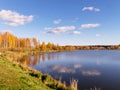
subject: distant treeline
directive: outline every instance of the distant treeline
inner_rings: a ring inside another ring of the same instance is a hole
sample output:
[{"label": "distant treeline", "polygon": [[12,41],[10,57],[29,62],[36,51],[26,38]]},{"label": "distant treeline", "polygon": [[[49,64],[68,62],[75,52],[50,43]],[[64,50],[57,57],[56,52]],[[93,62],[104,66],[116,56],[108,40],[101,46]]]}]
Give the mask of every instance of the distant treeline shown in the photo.
[{"label": "distant treeline", "polygon": [[105,45],[107,46],[103,45],[98,45],[82,46],[71,46],[69,45],[65,46],[61,46],[57,44],[54,44],[50,42],[46,43],[45,42],[41,42],[35,38],[20,38],[8,32],[1,32],[0,35],[0,50],[3,49],[13,49],[11,50],[16,49],[18,50],[19,48],[20,50],[25,49],[32,50],[45,51],[49,51],[56,50],[60,51],[65,50],[97,50],[95,49],[100,50],[104,50],[108,49],[106,50],[120,49],[120,45]]},{"label": "distant treeline", "polygon": [[35,38],[20,38],[8,32],[0,32],[0,50],[7,50],[5,49],[13,50],[24,50],[22,49],[26,50],[24,49],[30,50],[45,51],[60,50],[58,51],[67,50],[73,50],[76,48],[72,47],[64,46],[59,46],[58,44],[50,43],[52,42],[44,43],[46,42],[41,42],[34,37]]},{"label": "distant treeline", "polygon": [[116,50],[120,49],[120,45],[90,45],[88,46],[75,46],[76,49],[81,50]]}]

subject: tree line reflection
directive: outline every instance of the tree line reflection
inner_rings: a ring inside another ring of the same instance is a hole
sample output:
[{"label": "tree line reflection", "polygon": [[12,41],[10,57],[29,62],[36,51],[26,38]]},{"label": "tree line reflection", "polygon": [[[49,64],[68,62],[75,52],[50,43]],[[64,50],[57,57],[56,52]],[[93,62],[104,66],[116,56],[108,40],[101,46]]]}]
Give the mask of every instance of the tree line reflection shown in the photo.
[{"label": "tree line reflection", "polygon": [[48,61],[55,59],[55,58],[59,58],[59,54],[55,53],[54,54],[52,53],[40,53],[42,54],[38,53],[40,54],[26,56],[22,58],[19,60],[18,61],[19,63],[24,65],[31,66],[35,66],[41,62],[44,62],[46,60],[50,60]]}]

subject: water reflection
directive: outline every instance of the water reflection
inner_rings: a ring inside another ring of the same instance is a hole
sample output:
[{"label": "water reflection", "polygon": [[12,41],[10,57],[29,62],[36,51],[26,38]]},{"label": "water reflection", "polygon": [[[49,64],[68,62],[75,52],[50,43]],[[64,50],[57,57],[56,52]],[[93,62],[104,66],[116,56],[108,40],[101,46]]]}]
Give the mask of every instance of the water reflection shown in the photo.
[{"label": "water reflection", "polygon": [[30,67],[38,70],[42,72],[43,73],[47,73],[49,74],[56,79],[59,79],[61,76],[63,82],[65,81],[69,86],[70,82],[70,79],[73,78],[78,80],[78,90],[120,90],[120,69],[120,51],[103,51],[105,50],[99,51],[94,51],[90,50],[92,51],[81,51],[65,52],[47,53],[42,53],[35,55],[25,57],[20,60],[20,64],[21,63]]},{"label": "water reflection", "polygon": [[35,66],[41,62],[45,62],[45,60],[49,60],[49,61],[54,59],[55,58],[59,58],[59,54],[54,54],[56,53],[52,54],[54,53],[39,53],[35,55],[32,55],[26,56],[19,60],[18,59],[19,63],[20,63],[24,65],[31,66]]},{"label": "water reflection", "polygon": [[72,66],[76,69],[82,68],[82,65],[80,64],[75,64]]},{"label": "water reflection", "polygon": [[24,65],[31,66],[36,66],[39,62],[40,64],[41,56],[42,55],[38,54],[36,55],[30,56],[26,56],[19,60],[19,64],[20,63]]},{"label": "water reflection", "polygon": [[100,76],[101,74],[101,72],[97,70],[82,70],[81,73],[82,71],[82,75],[87,76]]},{"label": "water reflection", "polygon": [[56,71],[60,73],[75,73],[75,70],[73,69],[68,68],[63,66],[57,65],[54,66],[50,68],[52,69],[49,71]]}]

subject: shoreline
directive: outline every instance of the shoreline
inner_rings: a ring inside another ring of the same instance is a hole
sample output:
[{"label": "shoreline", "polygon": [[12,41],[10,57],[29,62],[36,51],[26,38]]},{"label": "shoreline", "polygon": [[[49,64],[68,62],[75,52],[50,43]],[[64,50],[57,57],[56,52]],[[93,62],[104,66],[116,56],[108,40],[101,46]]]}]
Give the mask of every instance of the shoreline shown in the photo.
[{"label": "shoreline", "polygon": [[[43,74],[39,71],[36,70],[24,65],[18,63],[15,61],[23,57],[31,54],[42,53],[49,53],[52,51],[48,52],[34,52],[36,51],[32,52],[22,52],[10,51],[6,51],[5,53],[0,55],[0,60],[5,60],[3,61],[8,62],[12,65],[14,65],[22,69],[22,70],[26,70],[26,74],[28,71],[29,75],[42,81],[43,84],[47,87],[51,89],[57,90],[61,89],[59,90],[78,90],[72,86],[73,87],[69,86],[66,86],[66,84],[61,82],[61,81],[56,80],[49,75],[47,74]],[[55,50],[54,52],[56,52]]]}]

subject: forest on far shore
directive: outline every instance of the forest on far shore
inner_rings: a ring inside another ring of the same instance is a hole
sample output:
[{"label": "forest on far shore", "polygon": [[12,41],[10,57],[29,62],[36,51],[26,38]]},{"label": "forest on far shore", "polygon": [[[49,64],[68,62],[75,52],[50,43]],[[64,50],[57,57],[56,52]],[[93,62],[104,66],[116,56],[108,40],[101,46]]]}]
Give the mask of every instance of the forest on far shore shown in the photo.
[{"label": "forest on far shore", "polygon": [[120,49],[120,45],[94,45],[78,46],[68,45],[64,46],[60,46],[60,45],[49,42],[48,43],[42,42],[41,42],[34,37],[35,38],[19,38],[16,36],[8,32],[0,32],[0,49],[2,50],[7,49],[11,50],[18,49],[16,50],[22,49],[33,50],[46,51],[55,50],[59,51],[66,50],[116,50]]}]

